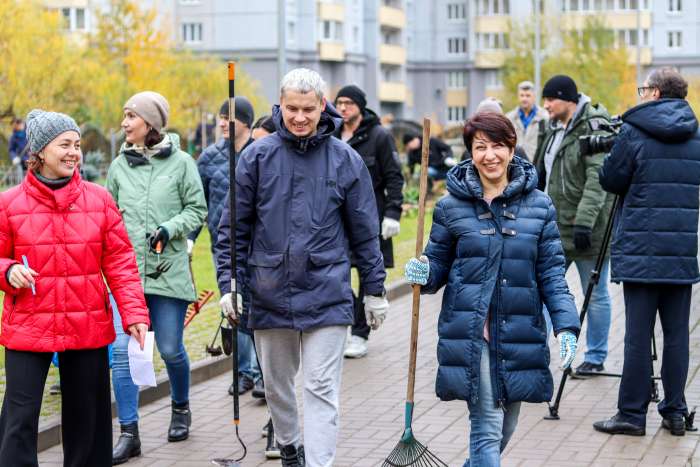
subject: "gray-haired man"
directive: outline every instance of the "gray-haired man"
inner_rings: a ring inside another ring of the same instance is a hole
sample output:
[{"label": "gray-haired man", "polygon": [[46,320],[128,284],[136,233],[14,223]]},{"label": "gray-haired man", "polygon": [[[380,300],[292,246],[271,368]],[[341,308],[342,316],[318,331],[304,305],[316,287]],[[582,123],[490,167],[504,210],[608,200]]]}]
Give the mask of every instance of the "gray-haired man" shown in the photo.
[{"label": "gray-haired man", "polygon": [[533,83],[529,81],[524,81],[518,84],[518,95],[519,105],[506,115],[514,125],[516,132],[518,145],[523,148],[529,160],[532,161],[537,150],[538,136],[540,133],[544,134],[544,128],[548,118],[547,112],[536,105],[536,91]]},{"label": "gray-haired man", "polygon": [[[304,452],[309,466],[331,467],[334,463],[339,422],[339,396],[343,354],[347,328],[353,323],[353,303],[348,252],[353,251],[365,296],[364,305],[370,321],[383,321],[389,308],[384,289],[385,271],[378,240],[380,232],[374,191],[367,167],[356,151],[332,135],[342,124],[341,118],[323,96],[324,82],[315,71],[295,68],[282,79],[280,105],[273,106],[273,118],[277,132],[254,143],[243,151],[236,169],[236,224],[237,278],[243,301],[249,304],[248,326],[253,330],[264,378],[266,398],[281,451],[283,466],[304,466]],[[216,249],[219,287],[224,292],[230,289],[230,225],[227,205],[222,216]],[[295,378],[301,362],[303,370],[304,424],[303,448],[296,401]],[[233,309],[232,299],[228,293],[229,309]]]}]

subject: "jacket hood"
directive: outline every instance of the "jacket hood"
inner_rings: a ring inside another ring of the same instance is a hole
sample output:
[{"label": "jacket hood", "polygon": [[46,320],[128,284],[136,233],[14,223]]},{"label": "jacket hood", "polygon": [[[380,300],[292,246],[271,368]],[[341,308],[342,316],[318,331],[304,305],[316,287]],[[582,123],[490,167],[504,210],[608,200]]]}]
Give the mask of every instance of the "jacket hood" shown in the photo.
[{"label": "jacket hood", "polygon": [[658,140],[669,143],[678,143],[686,141],[696,134],[698,127],[697,118],[686,100],[677,98],[665,98],[644,103],[632,108],[623,114],[622,118],[624,122],[633,125]]},{"label": "jacket hood", "polygon": [[[483,189],[478,172],[471,159],[461,162],[447,172],[447,189],[449,193],[456,197],[467,200],[479,199],[483,198]],[[513,158],[509,168],[509,183],[501,196],[506,199],[513,198],[534,190],[537,186],[538,179],[536,169],[529,161],[516,155]]]},{"label": "jacket hood", "polygon": [[48,187],[37,178],[34,172],[29,170],[23,182],[23,187],[29,195],[46,205],[60,209],[65,209],[76,200],[80,193],[82,184],[82,179],[79,170],[75,170],[71,179],[64,187],[54,190]]},{"label": "jacket hood", "polygon": [[284,124],[281,110],[279,104],[274,105],[272,109],[272,118],[279,136],[296,151],[300,153],[305,153],[310,148],[316,147],[330,137],[341,127],[343,122],[342,118],[330,102],[326,102],[326,106],[322,113],[317,127],[317,131],[313,136],[301,138],[296,136],[288,130]]}]

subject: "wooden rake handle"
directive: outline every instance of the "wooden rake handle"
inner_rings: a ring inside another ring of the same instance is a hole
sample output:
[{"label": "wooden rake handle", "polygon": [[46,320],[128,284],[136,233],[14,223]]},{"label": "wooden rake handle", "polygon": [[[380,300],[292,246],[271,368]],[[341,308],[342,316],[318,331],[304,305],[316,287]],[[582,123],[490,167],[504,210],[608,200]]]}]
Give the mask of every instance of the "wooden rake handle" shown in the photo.
[{"label": "wooden rake handle", "polygon": [[[421,166],[419,192],[419,206],[417,231],[416,240],[416,252],[415,256],[419,258],[423,251],[425,207],[427,190],[427,175],[429,151],[430,127],[431,123],[430,119],[424,117],[423,124]],[[419,321],[421,285],[413,285],[412,316],[410,344],[409,373],[406,402],[413,404],[414,400],[415,383]]]}]

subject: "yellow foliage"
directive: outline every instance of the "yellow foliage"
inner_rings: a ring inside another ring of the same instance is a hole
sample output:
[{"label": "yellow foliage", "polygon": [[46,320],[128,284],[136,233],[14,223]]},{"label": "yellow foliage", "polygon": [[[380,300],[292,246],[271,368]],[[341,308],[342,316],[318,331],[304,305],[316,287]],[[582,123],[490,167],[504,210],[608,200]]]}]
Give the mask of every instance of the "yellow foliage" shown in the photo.
[{"label": "yellow foliage", "polygon": [[[219,59],[178,49],[173,39],[172,26],[166,21],[158,18],[155,10],[143,10],[137,0],[111,0],[107,11],[97,14],[97,27],[93,34],[80,41],[72,41],[62,29],[62,19],[57,11],[48,10],[35,0],[0,0],[0,119],[25,115],[30,108],[39,107],[70,113],[81,123],[90,122],[105,131],[119,128],[124,103],[134,93],[146,90],[156,91],[165,96],[170,105],[170,127],[185,131],[195,127],[200,120],[201,112],[215,113],[228,96],[227,65]],[[243,72],[237,72],[236,93],[248,96],[258,112],[269,112],[269,105],[260,94],[258,84]]]}]

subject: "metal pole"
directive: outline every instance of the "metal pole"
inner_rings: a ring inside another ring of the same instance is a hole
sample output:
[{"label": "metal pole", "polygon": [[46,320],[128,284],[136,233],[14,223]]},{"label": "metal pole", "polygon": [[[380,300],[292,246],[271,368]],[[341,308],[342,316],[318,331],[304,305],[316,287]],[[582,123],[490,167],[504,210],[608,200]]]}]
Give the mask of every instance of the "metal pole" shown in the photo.
[{"label": "metal pole", "polygon": [[536,102],[539,102],[539,94],[541,91],[541,58],[540,54],[541,42],[541,35],[540,12],[541,0],[533,0],[535,12],[535,32],[534,63],[534,74]]},{"label": "metal pole", "polygon": [[287,62],[286,55],[286,0],[278,0],[278,83],[281,83],[282,79],[286,73],[286,66]]},{"label": "metal pole", "polygon": [[[638,3],[636,14],[637,43],[636,46],[636,80],[637,86],[642,85],[641,56],[641,43],[642,39],[641,22],[641,0]],[[637,103],[641,102],[640,96],[637,96]]]}]

